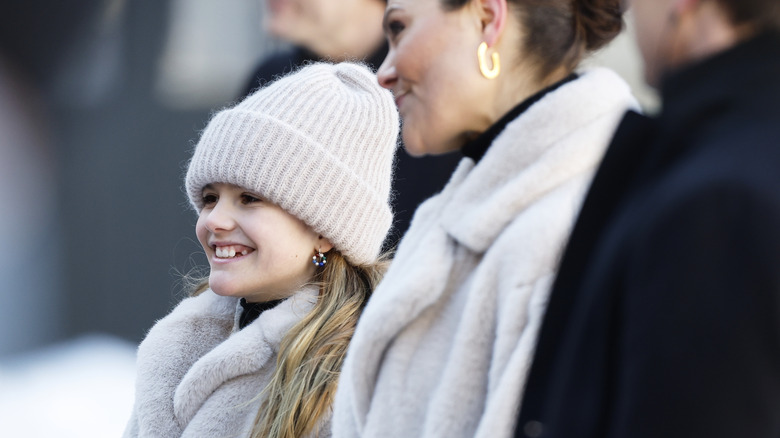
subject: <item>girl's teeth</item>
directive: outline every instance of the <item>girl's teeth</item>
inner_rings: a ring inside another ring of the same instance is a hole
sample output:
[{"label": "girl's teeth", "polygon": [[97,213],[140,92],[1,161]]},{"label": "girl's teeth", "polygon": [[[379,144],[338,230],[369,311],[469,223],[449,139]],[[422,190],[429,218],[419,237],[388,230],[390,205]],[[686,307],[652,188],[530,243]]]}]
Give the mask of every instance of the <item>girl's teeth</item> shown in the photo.
[{"label": "girl's teeth", "polygon": [[234,258],[237,254],[243,255],[247,255],[249,251],[245,249],[238,253],[234,247],[230,246],[231,247],[215,247],[215,253],[216,257],[221,258]]}]

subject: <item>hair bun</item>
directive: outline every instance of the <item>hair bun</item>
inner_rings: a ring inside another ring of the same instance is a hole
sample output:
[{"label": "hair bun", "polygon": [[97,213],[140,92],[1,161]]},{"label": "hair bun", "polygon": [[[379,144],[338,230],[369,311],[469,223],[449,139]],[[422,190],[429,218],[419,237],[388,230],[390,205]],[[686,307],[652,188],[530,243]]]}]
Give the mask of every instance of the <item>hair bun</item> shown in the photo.
[{"label": "hair bun", "polygon": [[624,5],[622,0],[575,0],[574,14],[577,25],[577,30],[585,41],[586,50],[591,51],[598,50],[611,41],[623,30],[623,19]]}]

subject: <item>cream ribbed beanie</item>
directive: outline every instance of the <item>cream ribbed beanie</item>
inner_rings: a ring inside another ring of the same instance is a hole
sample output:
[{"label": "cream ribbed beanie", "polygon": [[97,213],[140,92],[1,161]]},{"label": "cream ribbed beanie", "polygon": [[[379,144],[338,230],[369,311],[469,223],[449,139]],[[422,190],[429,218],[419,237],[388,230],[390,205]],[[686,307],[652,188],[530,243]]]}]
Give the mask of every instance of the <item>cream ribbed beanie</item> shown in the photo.
[{"label": "cream ribbed beanie", "polygon": [[363,65],[348,63],[332,64],[319,63],[307,66],[260,89],[234,107],[225,109],[215,115],[205,129],[190,161],[185,181],[188,198],[198,212],[203,207],[201,190],[210,183],[229,183],[249,189],[303,221],[315,231],[328,239],[353,264],[366,264],[375,260],[392,222],[390,203],[391,179],[399,125],[398,114],[391,93],[378,85],[375,75]]}]

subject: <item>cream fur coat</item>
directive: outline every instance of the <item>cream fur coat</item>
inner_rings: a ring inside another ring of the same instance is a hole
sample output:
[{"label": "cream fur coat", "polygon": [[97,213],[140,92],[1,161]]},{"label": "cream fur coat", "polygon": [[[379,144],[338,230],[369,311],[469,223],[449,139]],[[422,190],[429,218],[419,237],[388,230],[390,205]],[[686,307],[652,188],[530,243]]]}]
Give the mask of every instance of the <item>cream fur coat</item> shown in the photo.
[{"label": "cream fur coat", "polygon": [[[285,333],[311,310],[317,298],[317,289],[304,289],[273,308],[262,313],[257,320],[239,331],[237,322],[242,310],[236,298],[218,296],[209,290],[196,297],[185,299],[168,315],[156,323],[138,349],[137,364],[136,401],[124,437],[198,437],[248,437],[250,433],[262,399],[258,397],[269,382],[276,364],[278,348]],[[328,430],[318,436],[329,436]]]},{"label": "cream fur coat", "polygon": [[521,395],[557,263],[592,174],[626,108],[637,106],[626,83],[607,69],[593,69],[545,96],[505,128],[476,167],[472,159],[464,158],[443,191],[420,206],[386,276],[368,303],[349,349],[339,385],[333,417],[333,435],[340,438],[365,437],[463,437],[500,438],[512,436]]}]

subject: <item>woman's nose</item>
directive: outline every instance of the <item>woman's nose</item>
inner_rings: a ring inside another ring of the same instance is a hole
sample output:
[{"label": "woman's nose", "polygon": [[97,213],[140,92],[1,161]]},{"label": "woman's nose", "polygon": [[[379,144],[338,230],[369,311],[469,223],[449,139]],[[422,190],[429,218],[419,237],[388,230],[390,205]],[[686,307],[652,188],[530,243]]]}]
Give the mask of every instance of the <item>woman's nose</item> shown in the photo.
[{"label": "woman's nose", "polygon": [[377,78],[379,85],[392,91],[397,82],[397,75],[394,60],[394,52],[391,50],[377,71]]}]

